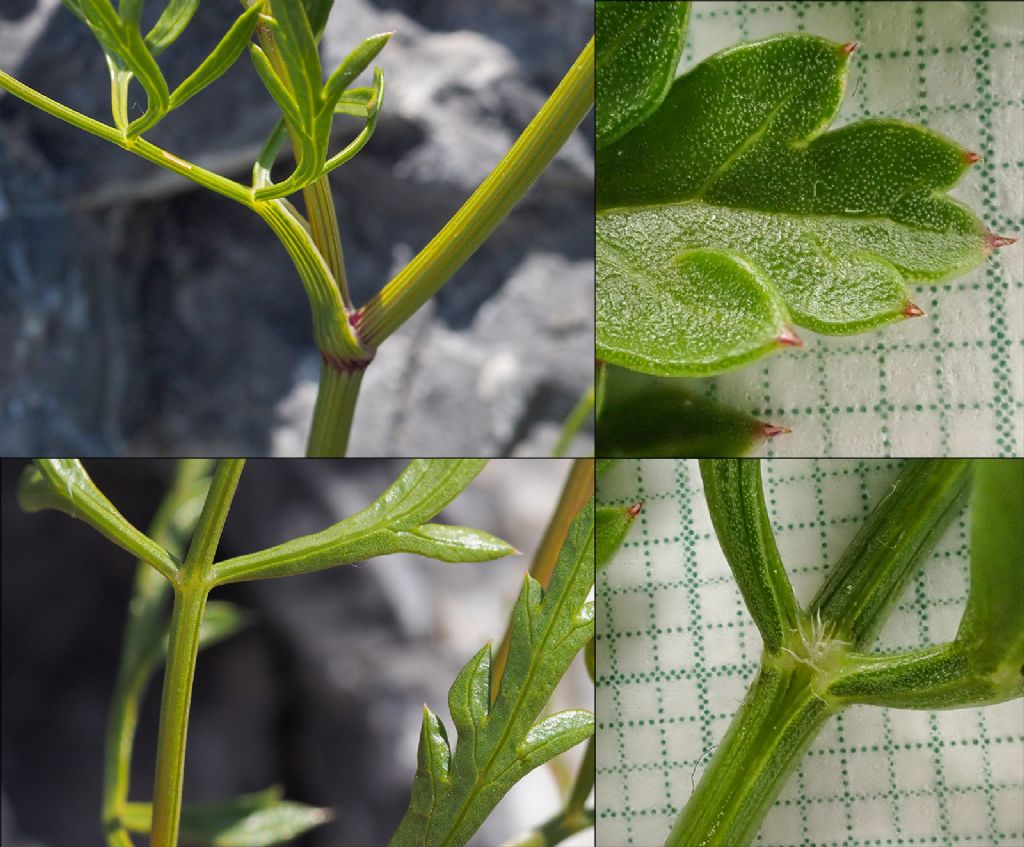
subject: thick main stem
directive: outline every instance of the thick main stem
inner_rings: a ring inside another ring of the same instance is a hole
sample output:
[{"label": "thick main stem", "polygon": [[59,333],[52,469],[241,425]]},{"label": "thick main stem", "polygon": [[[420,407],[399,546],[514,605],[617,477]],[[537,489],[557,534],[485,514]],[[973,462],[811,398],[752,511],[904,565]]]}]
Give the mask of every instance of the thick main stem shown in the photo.
[{"label": "thick main stem", "polygon": [[815,694],[811,687],[812,676],[805,667],[778,667],[766,657],[766,663],[751,687],[744,702],[667,840],[666,847],[739,847],[750,842],[795,765],[829,716],[835,712]]},{"label": "thick main stem", "polygon": [[177,847],[181,805],[188,718],[202,619],[208,592],[203,584],[190,584],[176,590],[168,646],[168,659],[162,694],[157,751],[157,763],[154,787],[151,847]]},{"label": "thick main stem", "polygon": [[363,368],[350,369],[340,368],[333,363],[326,361],[322,363],[317,398],[307,448],[307,457],[343,457],[346,452],[363,373]]},{"label": "thick main stem", "polygon": [[537,179],[592,107],[594,98],[594,42],[592,38],[564,78],[506,155],[452,218],[400,273],[364,306],[360,330],[365,343],[374,348],[404,322],[446,282],[482,244]]}]

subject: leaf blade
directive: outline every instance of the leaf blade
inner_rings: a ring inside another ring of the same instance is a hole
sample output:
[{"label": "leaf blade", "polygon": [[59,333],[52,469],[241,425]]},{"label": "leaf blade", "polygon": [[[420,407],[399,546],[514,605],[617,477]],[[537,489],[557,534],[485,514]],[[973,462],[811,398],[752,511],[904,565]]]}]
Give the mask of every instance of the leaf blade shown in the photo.
[{"label": "leaf blade", "polygon": [[202,61],[195,71],[180,84],[170,95],[169,106],[173,109],[179,107],[226,72],[235,63],[249,41],[256,26],[260,12],[260,5],[254,5],[241,14],[235,21],[212,52]]},{"label": "leaf blade", "polygon": [[434,789],[423,784],[429,776],[418,770],[413,787],[413,802],[389,843],[393,847],[433,847],[465,844],[500,799],[528,771],[593,733],[593,714],[578,709],[537,722],[553,690],[576,655],[593,637],[593,604],[585,602],[594,580],[594,503],[592,498],[572,522],[546,592],[527,574],[512,616],[510,648],[498,693],[491,706],[490,644],[484,646],[464,667],[449,690],[449,707],[459,736],[442,796],[433,795],[429,812],[414,799]]},{"label": "leaf blade", "polygon": [[50,508],[62,511],[86,522],[106,538],[152,566],[173,583],[179,564],[165,549],[132,525],[102,493],[93,482],[80,462],[75,459],[39,459],[25,469],[19,482],[18,498],[21,508],[30,513]]},{"label": "leaf blade", "polygon": [[666,97],[684,46],[690,6],[689,2],[635,2],[628,4],[600,0],[595,7],[596,63],[596,145],[602,147],[617,140],[651,114]]},{"label": "leaf blade", "polygon": [[[785,35],[737,46],[718,53],[675,81],[667,98],[649,118],[615,143],[598,151],[598,234],[632,256],[641,265],[646,285],[625,285],[598,266],[598,345],[609,348],[611,361],[655,375],[695,375],[721,372],[779,349],[735,329],[729,319],[706,327],[719,342],[718,356],[702,357],[682,347],[667,351],[665,362],[652,359],[637,328],[624,351],[610,342],[626,331],[618,315],[623,301],[637,310],[652,286],[665,290],[664,267],[686,251],[724,251],[747,259],[790,312],[794,323],[828,335],[857,333],[920,314],[910,299],[908,284],[939,281],[977,266],[987,254],[984,228],[967,208],[942,194],[962,176],[971,160],[964,148],[924,128],[890,120],[867,120],[825,133],[842,100],[850,52],[843,46],[809,35]],[[653,307],[655,332],[674,323],[680,336],[700,336],[702,327],[680,310],[659,312]],[[723,314],[744,303],[720,286],[716,303]],[[709,274],[693,267],[693,292]],[[747,343],[737,352],[725,337],[730,333]],[[760,340],[770,341],[766,325]]]},{"label": "leaf blade", "polygon": [[298,538],[265,550],[216,563],[212,570],[217,584],[243,580],[306,573],[396,552],[411,552],[454,561],[486,561],[513,552],[514,548],[485,533],[435,526],[424,531],[424,525],[469,485],[486,464],[486,460],[468,459],[418,459],[410,462],[391,486],[366,509],[320,532]]}]

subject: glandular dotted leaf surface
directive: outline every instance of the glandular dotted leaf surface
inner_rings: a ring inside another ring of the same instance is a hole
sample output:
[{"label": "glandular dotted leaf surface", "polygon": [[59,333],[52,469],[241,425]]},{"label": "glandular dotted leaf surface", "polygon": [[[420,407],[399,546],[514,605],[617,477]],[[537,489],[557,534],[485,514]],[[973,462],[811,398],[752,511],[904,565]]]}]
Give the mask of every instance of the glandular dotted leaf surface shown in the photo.
[{"label": "glandular dotted leaf surface", "polygon": [[666,95],[673,80],[685,39],[690,3],[637,0],[628,4],[620,2],[597,2],[595,17],[597,82],[596,95],[596,145],[600,147],[615,141],[653,112]]},{"label": "glandular dotted leaf surface", "polygon": [[786,321],[826,334],[851,334],[917,314],[906,284],[938,281],[976,266],[986,255],[986,231],[965,206],[943,195],[973,161],[967,150],[927,129],[891,120],[866,120],[826,133],[841,103],[851,48],[807,34],[781,35],[723,50],[678,79],[658,110],[618,141],[598,151],[598,356],[626,367],[660,375],[699,376],[734,368],[780,348],[792,339]]}]

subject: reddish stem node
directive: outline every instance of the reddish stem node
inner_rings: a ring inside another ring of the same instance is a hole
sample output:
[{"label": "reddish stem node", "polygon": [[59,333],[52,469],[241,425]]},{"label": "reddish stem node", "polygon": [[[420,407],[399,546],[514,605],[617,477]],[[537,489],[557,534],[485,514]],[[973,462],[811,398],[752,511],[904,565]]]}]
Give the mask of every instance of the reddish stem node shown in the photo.
[{"label": "reddish stem node", "polygon": [[988,250],[993,250],[1016,243],[1017,238],[1000,236],[988,231],[985,236],[985,245]]},{"label": "reddish stem node", "polygon": [[844,53],[848,54],[852,54],[858,46],[858,41],[851,41],[841,45],[840,50]]},{"label": "reddish stem node", "polygon": [[635,503],[627,508],[626,512],[630,518],[635,518],[639,514],[643,507],[645,501],[641,500]]},{"label": "reddish stem node", "polygon": [[373,358],[364,359],[360,360],[343,358],[326,352],[321,349],[321,357],[324,364],[329,366],[338,372],[349,373],[353,373],[364,370]]},{"label": "reddish stem node", "polygon": [[782,346],[803,347],[803,342],[796,334],[792,327],[786,326],[781,331],[776,340],[778,344]]},{"label": "reddish stem node", "polygon": [[912,302],[908,302],[903,311],[904,316],[908,318],[920,317],[925,315],[924,311],[918,306]]}]

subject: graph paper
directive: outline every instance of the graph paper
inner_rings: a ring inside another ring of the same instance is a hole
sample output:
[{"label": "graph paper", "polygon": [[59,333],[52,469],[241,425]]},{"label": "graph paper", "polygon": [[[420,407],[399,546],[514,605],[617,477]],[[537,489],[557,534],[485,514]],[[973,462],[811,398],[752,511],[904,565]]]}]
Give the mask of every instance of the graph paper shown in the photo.
[{"label": "graph paper", "polygon": [[[757,669],[762,644],[714,536],[696,462],[689,460],[620,461],[600,482],[599,501],[624,505],[643,498],[644,506],[625,543],[598,579],[597,847],[660,847],[700,776],[708,753],[721,740]],[[881,845],[959,845],[969,847],[1024,844],[1024,704],[1018,700],[982,709],[929,712],[854,706],[827,721],[770,811],[755,844],[764,847],[875,847]],[[799,602],[806,604],[900,468],[900,460],[768,460],[762,467],[769,515]],[[904,595],[873,649],[902,650],[947,640],[955,634],[967,595],[969,530],[963,514],[949,529]]]},{"label": "graph paper", "polygon": [[[704,391],[773,424],[788,426],[794,431],[765,445],[764,455],[817,456],[1024,455],[1024,242],[1003,249],[969,274],[938,286],[912,286],[912,297],[927,315],[857,336],[827,337],[800,330],[806,347],[775,355],[744,369],[701,382]],[[721,3],[700,1],[693,5],[681,72],[726,46],[782,32],[802,31],[844,42],[857,40],[844,102],[834,127],[867,117],[890,117],[924,124],[983,156],[983,161],[970,169],[950,194],[971,206],[992,231],[1005,236],[1021,236],[1024,226],[1024,3],[892,2]]]}]

